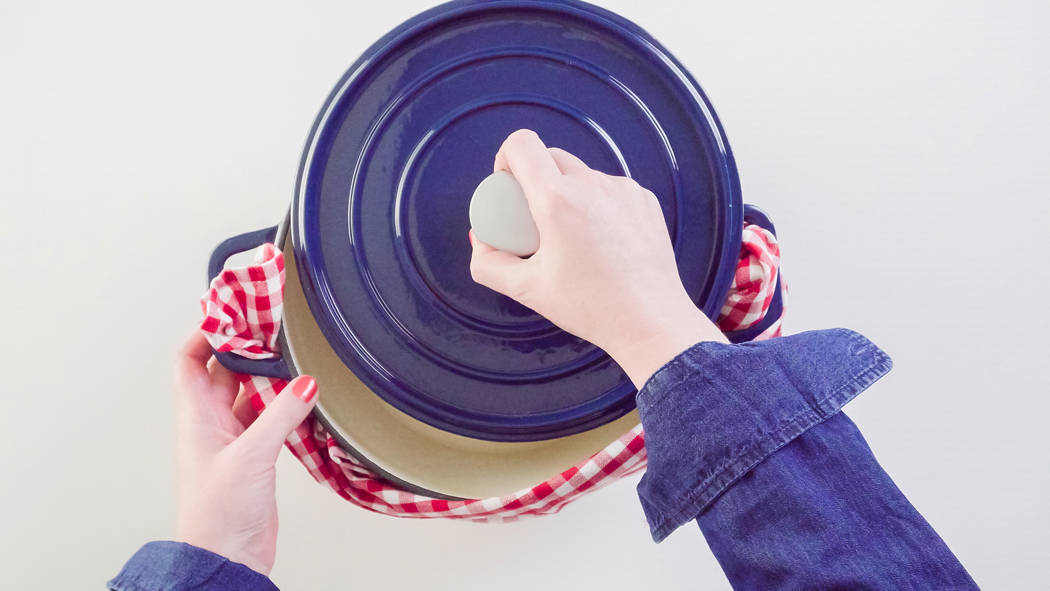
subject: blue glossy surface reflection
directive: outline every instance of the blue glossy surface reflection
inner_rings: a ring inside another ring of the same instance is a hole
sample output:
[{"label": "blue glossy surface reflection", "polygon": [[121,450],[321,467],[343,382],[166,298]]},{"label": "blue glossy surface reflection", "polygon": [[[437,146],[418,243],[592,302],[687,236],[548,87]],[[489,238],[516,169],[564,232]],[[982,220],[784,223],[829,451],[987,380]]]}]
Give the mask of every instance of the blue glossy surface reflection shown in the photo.
[{"label": "blue glossy surface reflection", "polygon": [[690,76],[642,30],[609,12],[578,2],[494,2],[446,3],[403,24],[371,47],[336,87],[317,120],[305,150],[292,213],[292,239],[308,301],[327,339],[343,360],[372,390],[396,407],[433,426],[476,438],[511,441],[544,439],[583,431],[617,418],[634,407],[634,389],[620,369],[597,348],[561,331],[528,309],[473,282],[469,276],[468,207],[473,188],[492,171],[492,160],[502,140],[516,128],[533,128],[548,145],[564,148],[605,173],[629,174],[660,197],[687,290],[709,315],[715,315],[730,283],[740,239],[741,205],[735,168],[717,119]]}]

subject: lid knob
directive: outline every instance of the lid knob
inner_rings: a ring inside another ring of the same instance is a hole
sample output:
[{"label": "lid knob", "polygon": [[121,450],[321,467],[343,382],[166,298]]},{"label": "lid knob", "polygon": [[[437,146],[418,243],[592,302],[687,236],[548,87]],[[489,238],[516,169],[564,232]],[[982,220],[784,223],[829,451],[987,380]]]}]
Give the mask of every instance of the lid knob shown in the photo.
[{"label": "lid knob", "polygon": [[539,232],[533,219],[523,190],[512,174],[505,171],[497,171],[485,178],[475,189],[469,207],[470,224],[477,239],[495,248],[523,257],[534,254],[539,246]]}]

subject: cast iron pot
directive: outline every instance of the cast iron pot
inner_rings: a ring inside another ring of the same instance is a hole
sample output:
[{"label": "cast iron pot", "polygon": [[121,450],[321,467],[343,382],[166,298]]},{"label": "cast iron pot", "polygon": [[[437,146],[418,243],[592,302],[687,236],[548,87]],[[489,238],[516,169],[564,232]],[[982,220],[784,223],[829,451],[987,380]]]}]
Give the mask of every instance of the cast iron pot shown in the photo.
[{"label": "cast iron pot", "polygon": [[[528,309],[471,281],[468,269],[467,208],[474,186],[489,173],[498,144],[515,128],[535,129],[548,145],[563,147],[605,173],[632,176],[660,198],[686,289],[702,311],[715,318],[731,283],[745,219],[773,229],[766,215],[742,204],[736,166],[717,116],[697,83],[674,57],[638,26],[606,10],[577,1],[450,1],[402,23],[367,50],[336,85],[314,123],[303,153],[287,226],[288,244],[306,306],[331,352],[369,391],[412,422],[469,441],[510,444],[538,444],[586,434],[631,415],[635,391],[624,373],[601,350],[562,331]],[[236,372],[289,379],[300,370],[290,359],[252,360],[218,353],[219,361]],[[237,236],[218,246],[209,265],[209,277],[216,275],[229,255],[278,238],[277,227]],[[367,460],[358,443],[333,432],[347,451]],[[316,412],[327,425],[340,426],[322,403]],[[768,322],[730,338],[744,341],[764,329]],[[768,320],[779,316],[779,288]],[[293,329],[287,316],[282,333]]]}]

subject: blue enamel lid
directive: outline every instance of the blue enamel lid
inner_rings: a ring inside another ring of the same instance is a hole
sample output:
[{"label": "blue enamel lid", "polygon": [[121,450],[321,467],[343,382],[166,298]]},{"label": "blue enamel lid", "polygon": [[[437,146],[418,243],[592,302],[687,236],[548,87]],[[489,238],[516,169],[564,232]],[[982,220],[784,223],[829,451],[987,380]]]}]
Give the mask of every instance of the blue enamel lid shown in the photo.
[{"label": "blue enamel lid", "polygon": [[714,318],[729,287],[740,245],[741,201],[736,169],[724,134],[709,102],[687,71],[647,33],[622,17],[580,1],[451,1],[410,19],[376,42],[344,75],[318,115],[304,151],[291,215],[294,252],[309,305],[329,343],[351,370],[380,397],[414,418],[450,432],[484,440],[533,441],[579,433],[616,419],[634,408],[635,389],[620,368],[601,349],[562,331],[529,309],[472,281],[469,273],[468,206],[474,187],[492,171],[493,157],[506,135],[519,128],[533,128],[548,145],[564,148],[605,173],[631,176],[660,197],[685,287],[704,312]]}]

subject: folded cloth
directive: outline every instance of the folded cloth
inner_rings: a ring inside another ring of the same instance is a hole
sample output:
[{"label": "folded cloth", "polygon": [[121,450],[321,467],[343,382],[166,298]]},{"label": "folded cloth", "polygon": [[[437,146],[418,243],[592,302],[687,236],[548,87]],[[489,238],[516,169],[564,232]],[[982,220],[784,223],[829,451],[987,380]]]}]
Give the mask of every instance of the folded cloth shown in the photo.
[{"label": "folded cloth", "polygon": [[[523,517],[553,514],[578,497],[646,468],[646,455],[643,429],[639,424],[594,455],[534,486],[498,497],[452,501],[412,493],[382,479],[345,452],[317,419],[309,417],[290,435],[285,444],[315,479],[355,505],[382,514],[410,518],[449,518],[488,522],[511,522]],[[224,271],[214,278],[201,301],[205,318],[200,327],[216,351],[228,351],[254,359],[271,358],[278,354],[276,337],[280,327],[284,279],[283,253],[272,244],[265,244],[256,251],[256,265]],[[777,283],[780,260],[779,244],[771,233],[756,225],[745,225],[742,236],[742,248],[730,291],[717,323],[720,329],[727,332],[747,329],[763,319],[771,303]],[[238,375],[244,395],[249,397],[253,409],[259,414],[286,387],[287,381],[265,377]],[[781,335],[780,317],[754,339],[757,341]],[[786,298],[786,283],[781,280],[782,298]]]}]

